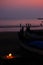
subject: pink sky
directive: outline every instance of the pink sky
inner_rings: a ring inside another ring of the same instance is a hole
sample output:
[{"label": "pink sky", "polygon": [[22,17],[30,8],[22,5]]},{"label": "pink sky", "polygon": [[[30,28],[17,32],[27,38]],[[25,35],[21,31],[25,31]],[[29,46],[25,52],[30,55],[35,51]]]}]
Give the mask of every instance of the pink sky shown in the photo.
[{"label": "pink sky", "polygon": [[[28,17],[28,16],[32,17],[30,16],[34,17],[38,17],[36,16],[41,17],[43,17],[43,0],[0,0],[0,12],[1,16],[0,17],[4,16],[3,17],[6,16],[4,17],[9,16],[10,17],[11,16],[13,17],[16,16],[14,17],[18,16],[16,17],[20,16],[25,18]],[[11,14],[10,12],[11,10]],[[24,11],[25,11],[25,12],[24,13]],[[4,15],[4,14],[5,14],[6,15]],[[26,17],[25,17],[25,16],[26,16]]]},{"label": "pink sky", "polygon": [[9,7],[7,8],[12,7],[10,8],[14,7],[13,8],[17,7],[15,8],[20,7],[21,8],[22,7],[26,8],[26,7],[30,8],[31,7],[41,7],[42,9],[43,5],[43,0],[1,0],[0,3],[0,7]]}]

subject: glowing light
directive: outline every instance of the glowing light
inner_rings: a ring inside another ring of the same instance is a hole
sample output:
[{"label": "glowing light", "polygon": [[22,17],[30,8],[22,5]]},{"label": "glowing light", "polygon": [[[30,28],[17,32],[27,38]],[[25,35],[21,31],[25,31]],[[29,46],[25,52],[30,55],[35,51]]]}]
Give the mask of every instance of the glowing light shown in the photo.
[{"label": "glowing light", "polygon": [[17,58],[13,55],[12,54],[12,53],[7,54],[9,55],[4,56],[5,59],[10,59]]},{"label": "glowing light", "polygon": [[12,56],[11,52],[9,55],[10,56]]}]

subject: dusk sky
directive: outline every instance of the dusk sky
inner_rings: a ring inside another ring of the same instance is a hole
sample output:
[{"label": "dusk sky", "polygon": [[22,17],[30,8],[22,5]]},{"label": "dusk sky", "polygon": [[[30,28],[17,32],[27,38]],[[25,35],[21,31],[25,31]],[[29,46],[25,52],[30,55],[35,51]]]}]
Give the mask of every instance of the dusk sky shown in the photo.
[{"label": "dusk sky", "polygon": [[18,19],[19,18],[32,18],[43,17],[43,0],[0,0],[0,18],[14,18]]}]

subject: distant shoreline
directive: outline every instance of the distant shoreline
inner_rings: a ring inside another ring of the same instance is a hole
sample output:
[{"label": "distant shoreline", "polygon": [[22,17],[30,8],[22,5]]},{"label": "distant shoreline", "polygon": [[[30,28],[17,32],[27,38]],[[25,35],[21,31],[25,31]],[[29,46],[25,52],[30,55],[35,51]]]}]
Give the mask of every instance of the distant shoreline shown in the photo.
[{"label": "distant shoreline", "polygon": [[43,18],[36,18],[39,20],[43,20]]}]

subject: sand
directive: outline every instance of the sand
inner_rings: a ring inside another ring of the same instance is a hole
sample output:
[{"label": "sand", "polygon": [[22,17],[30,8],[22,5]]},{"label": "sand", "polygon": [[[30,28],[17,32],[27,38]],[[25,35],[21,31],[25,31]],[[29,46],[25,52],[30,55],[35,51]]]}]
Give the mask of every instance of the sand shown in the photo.
[{"label": "sand", "polygon": [[[1,65],[4,63],[4,64],[7,64],[8,63],[8,64],[11,64],[12,63],[14,64],[14,63],[17,63],[17,64],[36,64],[36,62],[37,60],[41,60],[43,57],[42,55],[39,55],[37,53],[34,53],[34,52],[25,49],[23,48],[19,44],[20,43],[18,39],[18,32],[2,32],[0,33],[0,56],[1,56],[1,54],[6,54],[6,53],[12,52],[16,54],[18,53],[20,55],[22,56],[20,58],[19,57],[17,59],[14,59],[9,61],[9,60],[1,60],[0,64],[1,63]],[[18,51],[18,52],[17,51]],[[23,56],[23,57],[22,57]],[[39,63],[39,62],[38,63]]]},{"label": "sand", "polygon": [[[28,57],[30,54],[35,54],[32,51],[28,50],[28,53],[26,49],[22,47],[22,45],[20,45],[21,44],[20,40],[18,39],[18,32],[0,32],[0,54],[12,53],[11,52],[17,54],[17,53],[22,55],[24,55],[25,58],[25,55],[24,54],[27,54]],[[32,53],[31,53],[32,52]],[[36,53],[35,53],[36,54]]]},{"label": "sand", "polygon": [[19,46],[18,36],[18,32],[0,32],[0,51],[1,55],[2,53],[11,52],[12,52],[16,50],[19,50],[17,49],[21,46]]}]

